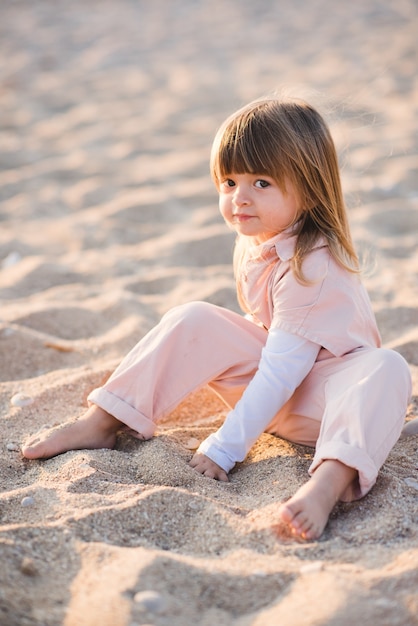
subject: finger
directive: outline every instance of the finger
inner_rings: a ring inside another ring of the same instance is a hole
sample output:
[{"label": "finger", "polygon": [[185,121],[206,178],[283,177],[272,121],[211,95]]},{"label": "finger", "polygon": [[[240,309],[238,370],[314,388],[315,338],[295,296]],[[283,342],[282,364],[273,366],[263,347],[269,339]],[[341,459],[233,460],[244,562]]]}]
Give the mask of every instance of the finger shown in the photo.
[{"label": "finger", "polygon": [[229,482],[228,476],[227,475],[223,470],[210,468],[204,472],[204,475],[213,479],[223,482]]}]

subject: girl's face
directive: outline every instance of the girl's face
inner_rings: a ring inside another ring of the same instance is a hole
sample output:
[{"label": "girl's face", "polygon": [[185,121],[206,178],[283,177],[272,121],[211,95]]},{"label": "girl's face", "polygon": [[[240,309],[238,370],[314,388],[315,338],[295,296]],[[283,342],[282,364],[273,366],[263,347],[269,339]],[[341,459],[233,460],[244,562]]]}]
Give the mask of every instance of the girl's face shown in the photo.
[{"label": "girl's face", "polygon": [[248,173],[240,174],[232,173],[219,184],[219,203],[220,211],[227,224],[235,230],[238,234],[255,238],[257,243],[261,243],[283,231],[296,221],[301,209],[297,194],[293,186],[289,180],[285,179],[286,192],[284,193],[273,178],[267,176]]}]

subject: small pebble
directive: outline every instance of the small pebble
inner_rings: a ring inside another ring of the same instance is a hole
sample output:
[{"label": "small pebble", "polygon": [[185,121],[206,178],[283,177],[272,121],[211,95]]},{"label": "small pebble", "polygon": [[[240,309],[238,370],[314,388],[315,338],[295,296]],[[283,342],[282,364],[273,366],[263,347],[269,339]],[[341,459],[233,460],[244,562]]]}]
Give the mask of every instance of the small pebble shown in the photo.
[{"label": "small pebble", "polygon": [[317,573],[317,572],[322,570],[324,566],[323,562],[319,561],[315,561],[317,562],[310,563],[305,565],[300,568],[300,573],[304,574],[308,574]]},{"label": "small pebble", "polygon": [[25,557],[22,562],[20,568],[22,573],[28,576],[36,576],[38,573],[38,571],[33,560],[29,557]]},{"label": "small pebble", "polygon": [[10,268],[20,262],[22,258],[19,252],[15,251],[11,251],[2,261],[1,264],[1,268],[4,269]]},{"label": "small pebble", "polygon": [[396,601],[384,597],[380,597],[375,600],[375,605],[385,609],[388,609],[396,607],[397,605]]},{"label": "small pebble", "polygon": [[19,445],[12,442],[8,442],[10,443],[7,443],[6,447],[8,451],[18,451],[20,450]]},{"label": "small pebble", "polygon": [[200,441],[196,438],[190,438],[185,445],[186,448],[190,450],[195,450],[199,447],[200,443]]},{"label": "small pebble", "polygon": [[166,608],[166,603],[163,597],[160,593],[153,591],[142,591],[136,593],[134,597],[134,601],[141,608],[147,611],[154,613],[163,613]]},{"label": "small pebble", "polygon": [[11,399],[11,403],[13,406],[20,407],[28,406],[34,402],[34,399],[22,393],[18,393],[14,395],[13,395]]},{"label": "small pebble", "polygon": [[25,496],[21,501],[21,505],[25,507],[30,506],[32,506],[34,503],[35,502],[33,497],[29,496]]},{"label": "small pebble", "polygon": [[411,477],[408,477],[404,479],[404,481],[408,486],[418,490],[418,481],[415,479]]}]

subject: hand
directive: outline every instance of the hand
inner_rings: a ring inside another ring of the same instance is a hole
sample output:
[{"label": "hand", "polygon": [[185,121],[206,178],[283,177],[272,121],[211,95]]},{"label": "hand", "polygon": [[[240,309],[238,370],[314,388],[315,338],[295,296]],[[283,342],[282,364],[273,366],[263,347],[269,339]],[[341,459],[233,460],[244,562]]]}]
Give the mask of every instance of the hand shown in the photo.
[{"label": "hand", "polygon": [[193,468],[200,473],[210,478],[221,481],[226,482],[229,480],[226,472],[217,464],[202,453],[196,453],[193,457],[189,464]]}]

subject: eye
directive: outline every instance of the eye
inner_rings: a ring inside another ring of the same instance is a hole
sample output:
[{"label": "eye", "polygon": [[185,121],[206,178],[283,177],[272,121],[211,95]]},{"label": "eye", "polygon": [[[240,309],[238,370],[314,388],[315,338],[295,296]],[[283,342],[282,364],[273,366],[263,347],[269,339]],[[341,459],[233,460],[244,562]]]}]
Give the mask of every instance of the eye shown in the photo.
[{"label": "eye", "polygon": [[235,182],[233,180],[228,178],[223,181],[222,182],[222,186],[228,188],[230,188],[235,186]]},{"label": "eye", "polygon": [[259,188],[266,188],[270,186],[270,183],[267,181],[263,179],[259,179],[255,182],[255,186]]}]

